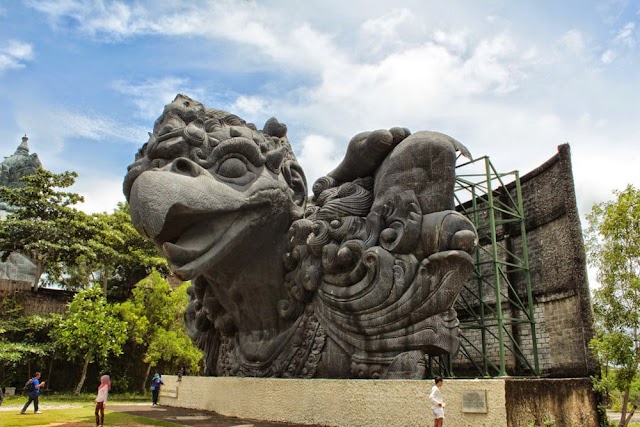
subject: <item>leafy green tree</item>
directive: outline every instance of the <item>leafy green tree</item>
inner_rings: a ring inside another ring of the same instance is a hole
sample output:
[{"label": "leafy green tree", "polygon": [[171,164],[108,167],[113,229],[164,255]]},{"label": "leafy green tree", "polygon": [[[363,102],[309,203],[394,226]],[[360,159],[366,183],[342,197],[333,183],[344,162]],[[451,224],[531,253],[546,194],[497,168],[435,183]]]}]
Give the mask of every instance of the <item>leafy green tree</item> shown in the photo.
[{"label": "leafy green tree", "polygon": [[122,352],[122,347],[126,341],[127,335],[127,323],[116,316],[113,308],[107,301],[99,287],[94,286],[77,293],[72,301],[66,314],[52,332],[51,336],[66,355],[67,360],[81,360],[83,364],[81,376],[74,393],[79,394],[85,381],[89,364],[93,362],[105,363],[110,355],[119,356]]},{"label": "leafy green tree", "polygon": [[[53,327],[55,323],[51,318],[37,315],[25,316],[13,316],[9,313],[2,312],[2,320],[0,330],[0,385],[24,384],[24,380],[32,374],[32,366],[45,366],[46,361],[52,362],[55,352],[55,346],[48,337],[48,333]],[[6,300],[14,295],[2,295],[1,299]],[[2,304],[5,308],[8,304]]]},{"label": "leafy green tree", "polygon": [[199,364],[203,355],[187,336],[183,320],[188,298],[186,290],[190,284],[184,283],[172,291],[168,282],[163,278],[159,272],[155,271],[135,285],[131,299],[119,305],[119,315],[126,320],[129,327],[129,338],[145,348],[144,362],[147,366],[145,377],[142,384],[143,391],[152,368],[162,365],[167,368],[176,369],[180,366],[185,366],[192,372],[199,372]]},{"label": "leafy green tree", "polygon": [[134,285],[151,274],[154,270],[165,276],[171,272],[164,257],[160,255],[156,247],[148,240],[142,237],[132,225],[129,207],[128,203],[119,203],[113,213],[106,215],[105,221],[108,227],[118,238],[112,238],[111,248],[118,254],[113,259],[110,274],[106,274],[110,293],[113,297],[121,299],[127,298],[131,295]]},{"label": "leafy green tree", "polygon": [[91,219],[95,232],[94,236],[85,243],[90,250],[76,259],[73,264],[59,264],[55,270],[50,268],[49,281],[60,284],[66,288],[75,290],[84,288],[92,284],[96,284],[102,287],[104,294],[117,300],[124,300],[129,297],[134,284],[141,280],[148,275],[155,269],[165,274],[169,272],[168,266],[165,259],[161,257],[153,244],[146,240],[136,231],[131,222],[128,204],[119,203],[112,214],[100,213],[91,215]]},{"label": "leafy green tree", "polygon": [[77,258],[90,255],[92,249],[85,243],[95,236],[96,228],[88,215],[74,208],[76,204],[83,201],[82,197],[75,193],[60,191],[73,185],[78,175],[74,172],[67,172],[56,174],[39,168],[34,174],[20,178],[26,186],[16,188],[0,187],[0,199],[17,209],[0,222],[0,253],[5,261],[11,252],[18,252],[29,256],[36,265],[34,289],[37,290],[42,275],[48,267],[63,263],[74,265]]},{"label": "leafy green tree", "polygon": [[[615,200],[594,205],[587,218],[589,224],[586,235],[589,263],[598,269],[597,277],[602,286],[593,292],[593,304],[598,333],[590,344],[594,353],[604,367],[602,375],[605,386],[613,383],[623,394],[620,426],[627,426],[636,408],[636,402],[632,402],[632,411],[627,416],[627,407],[630,402],[630,391],[632,384],[637,377],[640,364],[640,268],[640,191],[630,185],[623,191],[615,191]],[[613,382],[609,376],[608,366],[615,366],[617,371]]]}]

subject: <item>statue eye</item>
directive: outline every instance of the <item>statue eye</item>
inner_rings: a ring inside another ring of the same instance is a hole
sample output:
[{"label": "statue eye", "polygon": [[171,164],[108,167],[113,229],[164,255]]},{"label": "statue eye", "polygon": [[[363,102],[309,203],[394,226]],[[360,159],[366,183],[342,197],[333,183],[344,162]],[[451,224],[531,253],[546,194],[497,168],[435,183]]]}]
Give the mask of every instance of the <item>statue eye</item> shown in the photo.
[{"label": "statue eye", "polygon": [[245,162],[238,158],[234,157],[230,157],[222,162],[219,167],[217,173],[221,176],[228,178],[239,178],[245,175],[248,170]]}]

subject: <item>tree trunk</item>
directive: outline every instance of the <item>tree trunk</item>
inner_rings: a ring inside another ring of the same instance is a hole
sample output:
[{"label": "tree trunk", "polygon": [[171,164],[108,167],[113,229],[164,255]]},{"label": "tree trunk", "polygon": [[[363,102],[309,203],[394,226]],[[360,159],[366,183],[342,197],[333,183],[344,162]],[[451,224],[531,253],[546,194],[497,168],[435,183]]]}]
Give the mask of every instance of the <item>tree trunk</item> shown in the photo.
[{"label": "tree trunk", "polygon": [[625,424],[625,426],[629,425],[630,422],[632,418],[637,407],[634,403],[630,412],[627,417]]},{"label": "tree trunk", "polygon": [[628,401],[629,401],[630,387],[627,387],[624,392],[622,405],[621,412],[620,427],[627,427],[628,421],[626,414]]},{"label": "tree trunk", "polygon": [[146,393],[147,389],[147,382],[151,369],[151,363],[149,363],[147,367],[146,373],[142,385],[142,389],[143,393]]},{"label": "tree trunk", "polygon": [[85,357],[82,371],[81,378],[76,388],[74,394],[79,395],[86,378],[86,375],[89,363],[89,355],[88,353]]},{"label": "tree trunk", "polygon": [[54,360],[52,356],[51,360],[48,375],[46,383],[46,388],[47,390],[51,390],[51,383],[50,383],[52,375],[53,360]]},{"label": "tree trunk", "polygon": [[36,269],[33,286],[34,291],[37,292],[37,291],[39,287],[39,282],[44,270],[44,262],[43,260],[39,260],[34,258],[33,260],[35,261]]}]

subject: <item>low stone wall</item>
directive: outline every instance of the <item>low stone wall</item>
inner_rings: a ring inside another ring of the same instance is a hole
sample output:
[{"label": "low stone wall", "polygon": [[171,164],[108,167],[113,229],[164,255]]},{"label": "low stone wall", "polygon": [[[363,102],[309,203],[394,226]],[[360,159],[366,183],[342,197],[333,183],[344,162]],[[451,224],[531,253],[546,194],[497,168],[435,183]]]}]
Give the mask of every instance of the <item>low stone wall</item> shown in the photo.
[{"label": "low stone wall", "polygon": [[[66,312],[68,303],[71,302],[75,293],[70,291],[61,290],[55,289],[41,288],[35,293],[31,288],[30,284],[26,290],[17,289],[9,290],[5,287],[0,286],[0,299],[13,299],[18,306],[22,307],[22,311],[24,315],[40,315],[45,316],[54,313],[63,314]],[[0,301],[0,310],[3,304]]]},{"label": "low stone wall", "polygon": [[[219,377],[184,377],[179,383],[176,376],[163,376],[165,384],[160,391],[160,403],[164,405],[209,410],[223,415],[308,425],[385,427],[398,426],[428,426],[433,424],[431,405],[428,398],[433,382],[429,380],[422,381],[408,380],[334,380],[314,379],[310,380]],[[446,380],[442,390],[446,403],[445,414],[447,427],[495,427],[506,426],[505,379],[479,380]],[[465,391],[486,396],[486,413],[463,413],[463,398]]]},{"label": "low stone wall", "polygon": [[[165,384],[160,391],[160,403],[164,405],[213,411],[222,415],[307,425],[342,426],[357,427],[432,426],[431,403],[427,400],[433,381],[399,380],[352,380],[239,378],[235,377],[183,377],[179,383],[176,376],[163,376]],[[442,390],[446,403],[444,424],[448,427],[525,427],[529,425],[544,426],[545,421],[554,421],[553,427],[598,427],[596,404],[589,379],[522,379],[500,378],[496,379],[446,379]],[[486,397],[486,409],[477,410],[482,397]]]}]

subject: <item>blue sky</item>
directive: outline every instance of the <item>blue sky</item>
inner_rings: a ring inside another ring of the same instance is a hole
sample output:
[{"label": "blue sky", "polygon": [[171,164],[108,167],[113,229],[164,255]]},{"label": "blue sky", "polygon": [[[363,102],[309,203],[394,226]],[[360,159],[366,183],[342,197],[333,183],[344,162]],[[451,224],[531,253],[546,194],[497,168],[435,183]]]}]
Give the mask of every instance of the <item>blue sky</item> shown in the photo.
[{"label": "blue sky", "polygon": [[397,126],[444,132],[463,142],[475,156],[488,155],[499,170],[528,172],[556,153],[558,144],[570,142],[580,213],[584,215],[593,203],[611,198],[611,190],[638,183],[640,155],[640,2],[636,1],[340,1],[174,1],[0,0],[0,155],[11,155],[26,132],[32,152],[37,152],[46,168],[54,171],[75,170],[80,174],[74,190],[86,196],[85,211],[110,211],[122,197],[121,179],[162,108],[178,93],[185,93],[209,106],[227,110],[261,126],[271,115],[288,124],[290,138],[310,183],[337,165],[351,136],[361,131]]}]

